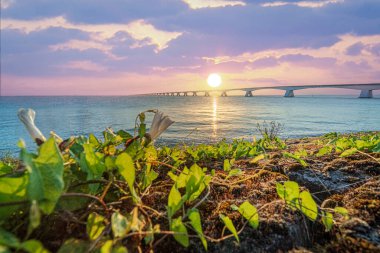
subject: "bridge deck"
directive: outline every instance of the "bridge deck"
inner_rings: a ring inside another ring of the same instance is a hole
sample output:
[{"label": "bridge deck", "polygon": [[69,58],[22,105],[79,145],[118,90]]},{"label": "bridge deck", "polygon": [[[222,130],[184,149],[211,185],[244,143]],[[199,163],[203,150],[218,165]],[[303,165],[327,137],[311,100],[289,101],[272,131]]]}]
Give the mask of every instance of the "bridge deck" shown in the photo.
[{"label": "bridge deck", "polygon": [[241,88],[221,89],[205,90],[207,89],[201,90],[175,91],[168,92],[164,92],[145,94],[146,95],[168,95],[174,96],[176,93],[179,97],[182,93],[185,97],[191,92],[195,97],[199,93],[204,92],[208,97],[210,92],[222,92],[222,96],[227,96],[227,92],[232,91],[244,91],[246,92],[245,96],[252,96],[252,92],[258,90],[273,89],[282,90],[286,91],[285,97],[293,97],[295,90],[307,89],[324,88],[335,88],[348,89],[361,90],[360,97],[372,97],[372,90],[380,90],[380,83],[366,83],[364,84],[338,84],[316,85],[305,85],[283,86],[275,86],[259,87]]}]

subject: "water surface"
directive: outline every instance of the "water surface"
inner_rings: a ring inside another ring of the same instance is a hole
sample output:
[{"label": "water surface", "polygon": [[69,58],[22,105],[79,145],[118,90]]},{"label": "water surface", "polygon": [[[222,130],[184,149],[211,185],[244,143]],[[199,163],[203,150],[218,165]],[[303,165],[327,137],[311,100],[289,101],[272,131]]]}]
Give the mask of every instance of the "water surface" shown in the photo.
[{"label": "water surface", "polygon": [[17,109],[22,108],[32,108],[37,111],[36,124],[46,136],[53,130],[64,138],[74,135],[85,135],[89,133],[95,133],[98,137],[106,127],[111,127],[116,130],[123,129],[133,132],[136,116],[139,112],[149,109],[159,109],[163,111],[176,121],[162,136],[158,142],[172,144],[180,142],[197,143],[215,141],[224,138],[243,138],[250,139],[254,136],[259,134],[255,125],[264,121],[276,121],[284,125],[281,137],[286,138],[318,135],[333,131],[340,132],[348,132],[380,130],[380,98],[358,99],[353,97],[313,96],[299,96],[292,98],[273,96],[239,97],[175,97],[0,97],[0,154],[9,151],[16,155],[18,149],[16,144],[20,137],[24,139],[30,148],[35,147],[23,126],[17,118]]}]

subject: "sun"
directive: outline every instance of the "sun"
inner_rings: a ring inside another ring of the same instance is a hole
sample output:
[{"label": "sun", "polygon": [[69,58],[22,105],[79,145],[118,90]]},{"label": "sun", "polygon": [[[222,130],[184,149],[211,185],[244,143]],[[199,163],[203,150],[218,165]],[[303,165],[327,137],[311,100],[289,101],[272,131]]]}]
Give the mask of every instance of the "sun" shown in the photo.
[{"label": "sun", "polygon": [[220,75],[216,73],[213,73],[208,76],[207,82],[210,87],[219,87],[221,85],[222,81],[222,79]]}]

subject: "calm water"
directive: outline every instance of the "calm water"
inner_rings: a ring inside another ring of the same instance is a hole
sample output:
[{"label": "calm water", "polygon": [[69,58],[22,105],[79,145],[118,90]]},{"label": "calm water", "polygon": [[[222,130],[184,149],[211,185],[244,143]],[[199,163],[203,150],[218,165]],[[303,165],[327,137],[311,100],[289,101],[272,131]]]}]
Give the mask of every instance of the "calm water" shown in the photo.
[{"label": "calm water", "polygon": [[37,113],[36,124],[46,136],[53,130],[64,138],[74,135],[81,135],[93,132],[99,135],[107,127],[111,127],[116,130],[121,129],[126,129],[133,132],[135,118],[138,113],[145,110],[156,108],[163,111],[176,121],[162,136],[159,141],[171,144],[180,142],[195,143],[214,141],[224,138],[228,139],[237,137],[250,138],[258,133],[256,126],[257,122],[270,121],[276,121],[285,125],[281,135],[285,138],[318,135],[333,131],[342,132],[350,132],[372,130],[380,130],[380,98],[360,99],[352,97],[340,97],[322,96],[318,97],[300,96],[292,98],[258,96],[249,98],[243,97],[0,97],[0,154],[9,151],[16,155],[18,149],[16,145],[19,138],[23,138],[31,149],[35,147],[17,116],[17,110],[21,107],[34,109]]}]

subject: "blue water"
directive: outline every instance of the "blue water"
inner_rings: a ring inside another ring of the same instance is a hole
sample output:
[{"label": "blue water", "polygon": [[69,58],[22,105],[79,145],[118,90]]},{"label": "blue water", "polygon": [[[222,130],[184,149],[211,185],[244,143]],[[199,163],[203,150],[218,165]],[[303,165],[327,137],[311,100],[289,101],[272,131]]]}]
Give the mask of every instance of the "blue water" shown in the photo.
[{"label": "blue water", "polygon": [[115,130],[124,129],[133,132],[136,116],[139,112],[149,109],[160,109],[176,121],[161,137],[158,142],[162,143],[173,144],[181,142],[191,143],[212,142],[225,138],[229,139],[240,137],[248,139],[259,135],[255,125],[264,121],[276,121],[284,125],[281,137],[286,138],[318,135],[333,131],[340,132],[350,132],[376,130],[380,130],[380,98],[358,99],[353,97],[311,96],[299,96],[292,98],[285,98],[276,96],[236,97],[178,97],[173,97],[0,97],[0,155],[9,152],[16,155],[18,150],[16,143],[20,138],[24,139],[30,149],[35,146],[17,117],[18,108],[32,108],[37,112],[36,119],[36,124],[47,137],[52,129],[63,138],[67,138],[72,135],[84,135],[92,132],[99,136],[106,127],[110,127]]}]

